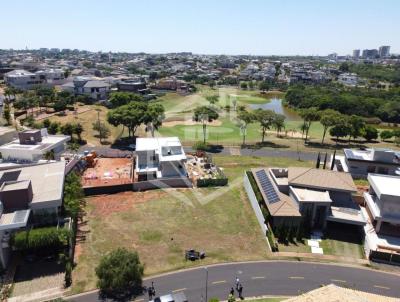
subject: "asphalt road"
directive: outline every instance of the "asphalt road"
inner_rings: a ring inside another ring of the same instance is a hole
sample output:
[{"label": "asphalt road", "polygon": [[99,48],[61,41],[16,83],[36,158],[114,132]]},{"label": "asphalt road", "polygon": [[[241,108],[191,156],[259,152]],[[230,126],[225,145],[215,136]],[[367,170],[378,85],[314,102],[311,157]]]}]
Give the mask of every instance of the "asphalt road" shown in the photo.
[{"label": "asphalt road", "polygon": [[[300,294],[330,283],[387,296],[400,297],[400,277],[396,275],[367,269],[336,265],[300,262],[278,261],[226,264],[217,265],[208,267],[208,280],[207,284],[208,300],[212,297],[227,300],[230,288],[234,286],[236,275],[243,286],[243,296],[248,297],[265,295],[292,296]],[[146,279],[143,285],[148,286],[153,281],[157,296],[174,292],[183,291],[190,302],[196,302],[205,301],[206,286],[206,268],[197,268],[163,275],[158,277]],[[99,301],[98,292],[91,292],[68,298],[69,301],[84,302]],[[148,295],[139,296],[135,301],[148,301]]]}]

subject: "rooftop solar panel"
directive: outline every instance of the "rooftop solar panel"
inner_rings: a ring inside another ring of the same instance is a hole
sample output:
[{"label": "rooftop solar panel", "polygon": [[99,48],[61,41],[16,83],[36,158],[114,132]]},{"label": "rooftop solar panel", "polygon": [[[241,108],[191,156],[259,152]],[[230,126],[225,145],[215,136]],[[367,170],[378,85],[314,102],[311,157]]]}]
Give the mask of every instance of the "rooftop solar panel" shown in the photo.
[{"label": "rooftop solar panel", "polygon": [[264,193],[268,200],[267,201],[271,204],[280,201],[280,200],[279,196],[277,192],[271,181],[264,170],[260,170],[255,173],[258,180],[261,186],[261,189]]}]

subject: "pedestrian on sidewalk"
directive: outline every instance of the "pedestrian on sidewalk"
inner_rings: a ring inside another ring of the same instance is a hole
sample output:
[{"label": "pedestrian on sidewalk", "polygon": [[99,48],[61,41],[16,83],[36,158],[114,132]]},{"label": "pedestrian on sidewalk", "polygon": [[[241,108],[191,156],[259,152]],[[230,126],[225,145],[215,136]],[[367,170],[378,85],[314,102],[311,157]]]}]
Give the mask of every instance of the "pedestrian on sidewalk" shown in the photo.
[{"label": "pedestrian on sidewalk", "polygon": [[242,299],[243,299],[242,293],[243,289],[243,286],[239,283],[237,291],[238,291],[239,298]]},{"label": "pedestrian on sidewalk", "polygon": [[231,287],[230,294],[230,295],[234,295],[235,292],[233,287]]}]

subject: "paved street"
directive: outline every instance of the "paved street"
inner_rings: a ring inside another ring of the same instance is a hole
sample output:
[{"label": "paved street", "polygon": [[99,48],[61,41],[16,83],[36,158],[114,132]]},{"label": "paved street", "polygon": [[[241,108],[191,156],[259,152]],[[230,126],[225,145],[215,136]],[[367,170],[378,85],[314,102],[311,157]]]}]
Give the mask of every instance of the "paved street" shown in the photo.
[{"label": "paved street", "polygon": [[[230,288],[234,286],[236,275],[240,280],[243,286],[243,296],[278,295],[291,296],[300,294],[330,283],[388,296],[400,297],[399,276],[367,269],[324,264],[282,261],[266,261],[262,262],[227,264],[216,265],[208,268],[208,298],[215,297],[222,299],[227,299]],[[146,279],[143,285],[148,286],[153,280],[157,295],[161,295],[173,292],[184,291],[190,302],[205,301],[206,286],[206,268],[197,268]],[[68,298],[69,301],[84,302],[99,301],[98,292],[92,292]],[[136,301],[148,301],[148,297],[145,295],[136,299]]]}]

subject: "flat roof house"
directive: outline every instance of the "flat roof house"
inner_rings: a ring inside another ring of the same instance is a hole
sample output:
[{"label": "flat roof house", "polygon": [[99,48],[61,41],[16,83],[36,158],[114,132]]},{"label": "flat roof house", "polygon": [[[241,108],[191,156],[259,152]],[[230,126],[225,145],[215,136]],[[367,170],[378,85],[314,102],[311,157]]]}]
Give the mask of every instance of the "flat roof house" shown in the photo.
[{"label": "flat roof house", "polygon": [[356,192],[356,188],[350,174],[335,171],[310,168],[291,167],[289,168],[261,168],[252,170],[253,176],[262,195],[272,219],[274,226],[281,224],[292,224],[298,222],[298,217],[308,217],[311,227],[322,229],[326,227],[328,222],[334,222],[361,226],[365,224],[365,220],[358,206],[352,199],[352,194]]},{"label": "flat roof house", "polygon": [[0,150],[3,160],[8,161],[12,161],[22,163],[26,162],[27,163],[36,162],[44,158],[44,156],[47,152],[52,151],[55,159],[59,159],[62,153],[65,149],[65,145],[70,139],[70,137],[65,135],[50,135],[47,133],[47,129],[44,128],[40,130],[35,129],[23,131],[18,133],[18,139],[12,141],[4,145],[0,146]]},{"label": "flat roof house", "polygon": [[186,155],[178,137],[161,137],[157,138],[136,138],[136,165],[135,170],[139,181],[142,180],[157,179],[179,177],[187,177],[187,172],[185,168]]},{"label": "flat roof house", "polygon": [[47,213],[58,213],[62,203],[65,172],[65,162],[52,162],[54,163],[43,164],[0,171],[0,260],[3,266],[6,268],[11,250],[9,242],[12,232],[27,226],[31,215]]},{"label": "flat roof house", "polygon": [[370,184],[369,191],[364,193],[365,204],[366,206],[364,210],[366,212],[368,219],[368,223],[365,227],[366,241],[366,246],[368,251],[378,251],[399,254],[398,261],[400,263],[400,177],[375,174],[369,174],[368,176],[369,186]]},{"label": "flat roof house", "polygon": [[367,149],[363,150],[359,149],[344,149],[344,156],[337,155],[335,158],[335,166],[336,170],[350,173],[352,176],[366,178],[369,173],[373,173],[387,175],[400,175],[400,153],[390,149]]}]

